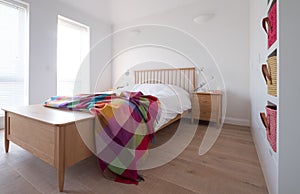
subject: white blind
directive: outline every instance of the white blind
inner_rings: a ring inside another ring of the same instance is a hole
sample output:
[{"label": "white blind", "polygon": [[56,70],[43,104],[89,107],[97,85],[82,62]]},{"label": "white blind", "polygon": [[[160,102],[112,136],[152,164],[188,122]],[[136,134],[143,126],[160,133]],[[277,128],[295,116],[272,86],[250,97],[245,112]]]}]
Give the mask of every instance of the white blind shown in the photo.
[{"label": "white blind", "polygon": [[74,95],[74,85],[76,80],[76,92],[81,93],[85,93],[90,90],[89,85],[89,65],[85,66],[81,73],[79,77],[79,70],[83,65],[84,60],[89,62],[87,58],[87,55],[89,51],[90,44],[90,40],[89,27],[61,16],[59,16],[58,19],[57,54],[57,95]]},{"label": "white blind", "polygon": [[[28,104],[28,88],[27,86],[28,78],[26,74],[28,68],[27,63],[28,54],[26,44],[27,46],[27,32],[28,26],[27,17],[27,10],[25,5],[22,6],[19,2],[14,3],[13,1],[4,1],[0,0],[0,45],[0,51],[1,55],[0,60],[0,107],[9,106],[16,106]],[[0,114],[3,115],[3,113],[1,110]]]}]

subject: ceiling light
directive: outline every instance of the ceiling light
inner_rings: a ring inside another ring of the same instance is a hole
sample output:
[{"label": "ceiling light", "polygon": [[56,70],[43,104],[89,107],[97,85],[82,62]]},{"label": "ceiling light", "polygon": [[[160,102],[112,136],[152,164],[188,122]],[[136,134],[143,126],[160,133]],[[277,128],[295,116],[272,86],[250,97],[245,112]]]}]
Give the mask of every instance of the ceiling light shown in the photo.
[{"label": "ceiling light", "polygon": [[213,17],[214,19],[215,14],[213,13],[203,13],[199,15],[193,19],[194,22],[198,24],[200,24],[208,21],[212,19]]}]

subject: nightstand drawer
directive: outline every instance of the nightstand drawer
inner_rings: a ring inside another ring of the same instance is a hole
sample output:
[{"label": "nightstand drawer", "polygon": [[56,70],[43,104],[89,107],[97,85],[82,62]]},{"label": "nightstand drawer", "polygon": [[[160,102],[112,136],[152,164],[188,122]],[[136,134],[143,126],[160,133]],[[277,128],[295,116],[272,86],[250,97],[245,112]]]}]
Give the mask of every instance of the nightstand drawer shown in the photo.
[{"label": "nightstand drawer", "polygon": [[193,108],[198,111],[201,109],[202,110],[207,111],[211,111],[211,110],[216,108],[216,103],[217,103],[215,99],[209,95],[201,96],[194,95],[193,102]]},{"label": "nightstand drawer", "polygon": [[202,95],[198,96],[200,95],[195,95],[195,98],[197,98],[199,102],[199,105],[204,105],[211,104],[211,95]]},{"label": "nightstand drawer", "polygon": [[200,111],[199,120],[204,120],[209,121],[211,118],[211,111]]},{"label": "nightstand drawer", "polygon": [[209,96],[200,96],[194,95],[193,98],[193,105],[197,105],[196,106],[192,108],[198,108],[199,111],[199,107],[208,107],[206,108],[210,107],[211,103],[211,97]]},{"label": "nightstand drawer", "polygon": [[205,103],[194,102],[193,105],[192,110],[199,111],[211,111],[212,109],[211,104],[206,104],[208,103],[203,104]]},{"label": "nightstand drawer", "polygon": [[216,121],[216,120],[218,117],[218,112],[209,110],[210,109],[202,109],[200,108],[199,116],[199,120],[211,120]]}]

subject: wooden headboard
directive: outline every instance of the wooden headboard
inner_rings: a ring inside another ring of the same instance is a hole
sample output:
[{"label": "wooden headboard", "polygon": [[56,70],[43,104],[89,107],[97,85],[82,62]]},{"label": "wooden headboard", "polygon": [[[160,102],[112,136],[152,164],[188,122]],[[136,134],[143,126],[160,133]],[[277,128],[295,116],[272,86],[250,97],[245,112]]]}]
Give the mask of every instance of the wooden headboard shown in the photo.
[{"label": "wooden headboard", "polygon": [[175,85],[180,87],[184,89],[190,93],[195,89],[195,67],[191,67],[189,68],[185,68],[163,69],[158,69],[140,70],[134,71],[134,76],[135,84],[166,84]]}]

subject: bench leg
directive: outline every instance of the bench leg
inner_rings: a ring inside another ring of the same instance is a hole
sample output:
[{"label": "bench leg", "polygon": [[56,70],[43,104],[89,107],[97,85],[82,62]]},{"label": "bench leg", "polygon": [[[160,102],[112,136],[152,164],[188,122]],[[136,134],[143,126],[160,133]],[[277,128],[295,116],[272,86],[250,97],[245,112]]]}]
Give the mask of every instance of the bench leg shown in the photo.
[{"label": "bench leg", "polygon": [[8,136],[10,132],[9,125],[8,121],[9,122],[10,122],[6,112],[5,113],[5,122],[4,120],[5,124],[4,137],[5,143],[4,141],[5,145],[5,152],[8,153],[9,149],[10,140],[9,142],[8,137]]},{"label": "bench leg", "polygon": [[9,145],[10,141],[6,139],[5,140],[5,152],[8,153],[9,149]]},{"label": "bench leg", "polygon": [[58,181],[59,191],[62,192],[64,187],[64,183],[65,167],[65,138],[64,127],[57,126],[56,130],[57,136],[57,143],[56,150],[57,164],[56,164],[58,176]]},{"label": "bench leg", "polygon": [[64,179],[65,169],[58,169],[58,178],[59,192],[63,192],[64,184]]}]

